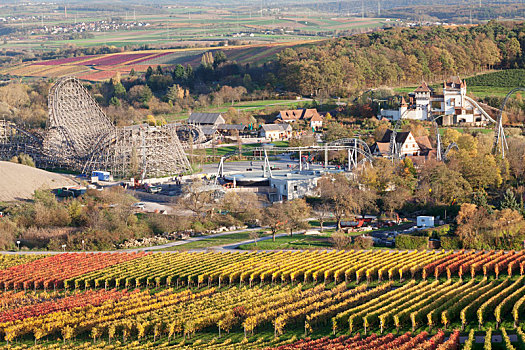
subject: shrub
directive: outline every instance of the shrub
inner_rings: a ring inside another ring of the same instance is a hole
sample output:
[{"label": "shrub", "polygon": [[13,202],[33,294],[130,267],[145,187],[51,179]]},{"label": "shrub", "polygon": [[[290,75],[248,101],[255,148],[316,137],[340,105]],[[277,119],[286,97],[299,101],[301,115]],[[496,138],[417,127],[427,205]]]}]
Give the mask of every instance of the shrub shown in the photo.
[{"label": "shrub", "polygon": [[444,225],[432,228],[425,229],[418,232],[418,235],[427,236],[430,238],[439,238],[441,237],[449,234],[451,229],[449,224],[445,225]]},{"label": "shrub", "polygon": [[403,234],[401,234],[396,236],[395,242],[396,248],[403,249],[419,249],[417,250],[427,249],[429,242],[429,238],[425,236],[418,236]]},{"label": "shrub", "polygon": [[349,249],[352,244],[352,238],[349,236],[341,232],[336,232],[332,234],[330,239],[336,249],[341,249],[339,250],[345,249]]},{"label": "shrub", "polygon": [[355,249],[371,249],[373,246],[373,242],[372,238],[368,237],[356,236],[353,240],[351,247]]},{"label": "shrub", "polygon": [[462,243],[459,237],[455,236],[442,236],[441,238],[440,236],[441,246],[442,248],[448,250],[452,250],[461,249],[462,247]]},{"label": "shrub", "polygon": [[9,161],[32,167],[36,167],[35,166],[34,160],[28,155],[23,153],[21,153],[17,156],[15,156]]}]

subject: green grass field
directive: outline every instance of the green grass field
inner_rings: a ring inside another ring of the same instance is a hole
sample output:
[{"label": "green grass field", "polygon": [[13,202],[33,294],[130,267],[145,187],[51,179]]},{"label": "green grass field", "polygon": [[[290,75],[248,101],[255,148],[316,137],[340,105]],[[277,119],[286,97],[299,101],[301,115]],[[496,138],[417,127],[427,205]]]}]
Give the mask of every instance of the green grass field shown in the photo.
[{"label": "green grass field", "polygon": [[[216,237],[212,237],[201,240],[188,243],[179,246],[175,246],[167,249],[163,249],[163,251],[183,251],[197,249],[204,249],[212,247],[219,246],[236,243],[241,241],[245,241],[250,239],[250,232],[242,232],[238,233],[234,233],[227,235]],[[265,235],[261,234],[261,238]]]},{"label": "green grass field", "polygon": [[[247,112],[253,112],[262,111],[268,108],[277,110],[280,109],[293,109],[302,107],[306,100],[266,100],[246,101],[236,102],[232,105],[231,103],[226,103],[219,106],[210,106],[206,108],[198,108],[194,110],[194,112],[221,113],[226,113],[231,108],[240,112],[246,111]],[[187,119],[189,115],[187,111],[182,111],[184,112],[170,114],[165,116],[166,120],[169,121]]]},{"label": "green grass field", "polygon": [[313,249],[332,248],[333,244],[329,240],[329,235],[312,236],[301,234],[294,234],[291,238],[289,235],[282,237],[277,237],[275,242],[270,239],[258,242],[256,246],[254,243],[241,245],[238,249],[245,250],[265,250],[288,249]]}]

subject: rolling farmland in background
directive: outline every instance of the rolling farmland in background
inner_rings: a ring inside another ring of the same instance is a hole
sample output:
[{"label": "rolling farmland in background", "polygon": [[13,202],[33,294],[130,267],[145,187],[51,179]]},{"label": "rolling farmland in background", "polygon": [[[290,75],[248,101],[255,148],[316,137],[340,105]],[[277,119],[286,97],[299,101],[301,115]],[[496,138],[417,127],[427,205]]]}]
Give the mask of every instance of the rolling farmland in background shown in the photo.
[{"label": "rolling farmland in background", "polygon": [[278,53],[286,48],[313,44],[317,41],[307,40],[299,41],[226,47],[198,48],[154,50],[127,52],[69,58],[27,63],[14,67],[4,68],[0,73],[17,77],[56,78],[67,76],[74,76],[80,79],[92,81],[103,81],[111,78],[118,72],[123,75],[129,74],[132,69],[136,72],[145,72],[149,66],[155,67],[159,65],[169,67],[179,64],[196,66],[200,63],[202,54],[208,51],[223,50],[227,56],[229,60],[236,61],[241,64],[252,64],[257,65],[262,64],[275,57]]}]

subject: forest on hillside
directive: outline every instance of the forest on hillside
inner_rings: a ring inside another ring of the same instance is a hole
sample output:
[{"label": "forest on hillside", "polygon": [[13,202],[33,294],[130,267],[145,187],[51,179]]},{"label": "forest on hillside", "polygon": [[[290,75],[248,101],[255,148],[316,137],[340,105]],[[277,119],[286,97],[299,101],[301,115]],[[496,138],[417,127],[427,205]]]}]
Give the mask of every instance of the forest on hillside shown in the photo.
[{"label": "forest on hillside", "polygon": [[524,67],[525,27],[524,23],[512,23],[490,22],[482,26],[449,28],[439,27],[422,27],[410,29],[394,28],[390,30],[331,40],[321,45],[296,49],[287,49],[279,55],[279,79],[290,90],[305,95],[334,95],[345,96],[366,88],[384,85],[394,86],[419,82],[424,79],[431,82],[440,81],[451,75],[459,75],[464,76],[494,68],[504,69]]}]

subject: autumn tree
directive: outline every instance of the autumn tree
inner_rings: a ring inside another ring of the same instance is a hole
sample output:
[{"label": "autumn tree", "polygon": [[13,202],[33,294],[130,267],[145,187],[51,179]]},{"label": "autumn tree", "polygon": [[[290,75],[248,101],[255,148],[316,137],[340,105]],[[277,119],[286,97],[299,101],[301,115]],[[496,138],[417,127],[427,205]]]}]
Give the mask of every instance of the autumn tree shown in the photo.
[{"label": "autumn tree", "polygon": [[474,190],[480,190],[488,188],[489,186],[498,187],[502,182],[501,170],[494,156],[490,154],[484,155],[473,155],[464,150],[462,150],[453,155],[451,162],[451,168],[460,172],[464,178],[468,181]]},{"label": "autumn tree", "polygon": [[296,199],[284,202],[284,209],[286,217],[286,226],[289,230],[291,237],[294,230],[303,229],[307,228],[308,224],[305,220],[310,217],[311,210],[310,206],[306,203],[305,199]]},{"label": "autumn tree", "polygon": [[403,186],[399,186],[394,190],[385,192],[381,197],[382,203],[383,203],[383,207],[390,215],[390,217],[394,217],[394,213],[400,210],[405,204],[412,196],[411,190]]},{"label": "autumn tree", "polygon": [[331,211],[331,208],[329,204],[325,202],[319,202],[321,203],[317,203],[314,207],[314,214],[318,221],[319,221],[320,227],[320,231],[323,232],[324,228],[324,223],[333,215]]},{"label": "autumn tree", "polygon": [[262,207],[265,202],[260,200],[258,196],[254,193],[227,192],[221,201],[220,206],[223,210],[227,212],[236,219],[242,222],[256,224],[261,218]]},{"label": "autumn tree", "polygon": [[523,216],[517,211],[510,209],[496,210],[490,213],[483,207],[478,207],[474,204],[464,202],[456,218],[457,226],[456,233],[461,240],[465,248],[476,249],[521,249],[522,245],[522,241],[525,235],[525,222]]},{"label": "autumn tree", "polygon": [[419,178],[420,183],[419,186],[425,188],[425,190],[433,201],[434,204],[442,204],[449,205],[454,202],[463,203],[472,192],[472,188],[469,182],[463,178],[462,174],[459,172],[449,168],[446,164],[439,163],[434,166],[423,170]]},{"label": "autumn tree", "polygon": [[325,175],[318,181],[317,188],[317,192],[321,200],[329,204],[331,208],[337,223],[337,229],[341,231],[341,222],[344,217],[351,216],[355,216],[361,214],[363,210],[369,210],[375,208],[375,193],[366,189],[361,190],[357,183],[352,182],[342,174]]},{"label": "autumn tree", "polygon": [[206,217],[207,215],[212,213],[215,203],[212,191],[207,190],[204,188],[205,186],[202,180],[193,180],[192,183],[183,187],[183,193],[178,202],[178,206],[183,209],[189,210],[197,217],[202,219]]},{"label": "autumn tree", "polygon": [[444,147],[448,147],[451,143],[457,143],[460,135],[461,135],[461,133],[455,129],[451,128],[446,128],[441,138],[441,141]]},{"label": "autumn tree", "polygon": [[272,234],[272,240],[275,241],[276,232],[284,228],[285,228],[286,220],[287,218],[285,212],[284,204],[278,202],[274,202],[271,206],[266,207],[263,212],[262,219],[262,224],[270,229]]}]

